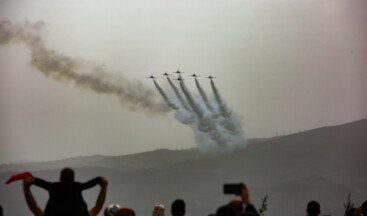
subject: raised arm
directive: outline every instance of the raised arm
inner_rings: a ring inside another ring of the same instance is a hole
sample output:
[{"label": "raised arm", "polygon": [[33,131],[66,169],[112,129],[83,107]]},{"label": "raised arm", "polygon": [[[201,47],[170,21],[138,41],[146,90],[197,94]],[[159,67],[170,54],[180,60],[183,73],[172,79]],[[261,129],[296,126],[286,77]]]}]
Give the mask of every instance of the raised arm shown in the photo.
[{"label": "raised arm", "polygon": [[243,182],[242,184],[242,191],[241,196],[243,204],[245,204],[245,213],[256,216],[259,216],[259,214],[255,207],[251,202],[249,192],[247,187]]},{"label": "raised arm", "polygon": [[34,182],[34,178],[32,177],[28,177],[23,180],[23,190],[27,205],[31,212],[36,216],[43,216],[43,211],[37,204],[37,203],[34,198],[32,193],[31,192],[30,187]]},{"label": "raised arm", "polygon": [[105,201],[107,190],[108,181],[103,177],[101,177],[100,186],[101,187],[100,190],[99,194],[97,198],[95,206],[90,210],[90,216],[97,216],[99,212],[100,212],[103,207]]},{"label": "raised arm", "polygon": [[87,182],[81,184],[81,190],[89,189],[90,188],[96,186],[96,185],[101,183],[102,179],[102,177],[97,177]]},{"label": "raised arm", "polygon": [[42,179],[35,177],[34,180],[33,184],[44,189],[48,191],[51,189],[52,185],[52,183],[50,182],[48,182]]}]

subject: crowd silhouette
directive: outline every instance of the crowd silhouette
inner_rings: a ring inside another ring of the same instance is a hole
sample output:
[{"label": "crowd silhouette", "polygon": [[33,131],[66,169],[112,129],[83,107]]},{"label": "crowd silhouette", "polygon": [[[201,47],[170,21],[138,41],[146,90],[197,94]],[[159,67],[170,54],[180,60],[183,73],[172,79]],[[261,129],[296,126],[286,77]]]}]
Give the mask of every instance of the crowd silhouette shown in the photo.
[{"label": "crowd silhouette", "polygon": [[[30,211],[36,216],[97,216],[102,210],[106,198],[108,183],[107,178],[100,176],[96,177],[88,181],[83,183],[75,181],[75,173],[73,169],[67,167],[61,170],[60,175],[59,182],[48,182],[29,173],[18,174],[10,178],[11,181],[23,179],[23,191],[26,203]],[[264,215],[262,211],[258,211],[251,201],[249,191],[246,184],[240,182],[240,190],[233,194],[237,195],[240,199],[235,199],[224,205],[218,207],[215,214],[209,214],[209,216],[257,216]],[[110,204],[103,210],[104,216],[136,216],[135,212],[132,208],[126,207],[122,207],[118,204]],[[40,208],[30,189],[32,185],[45,189],[50,194],[45,209]],[[94,206],[89,211],[82,195],[83,191],[91,188],[99,185],[100,189]],[[170,216],[184,216],[186,213],[186,205],[184,199],[177,199],[172,202],[170,212]],[[367,200],[359,207],[349,206],[344,213],[345,216],[367,216]],[[307,216],[321,216],[321,206],[319,202],[313,200],[308,202],[306,210]],[[165,216],[165,207],[163,203],[158,203],[153,207],[152,216]],[[3,216],[3,209],[0,204],[0,216]]]}]

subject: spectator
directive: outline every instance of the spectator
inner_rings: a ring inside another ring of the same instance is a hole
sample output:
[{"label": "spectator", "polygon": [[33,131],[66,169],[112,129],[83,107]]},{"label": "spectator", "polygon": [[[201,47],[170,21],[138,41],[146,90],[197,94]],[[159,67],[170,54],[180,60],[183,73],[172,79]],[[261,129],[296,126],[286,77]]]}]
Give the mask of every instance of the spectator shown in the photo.
[{"label": "spectator", "polygon": [[164,216],[165,206],[163,204],[159,203],[157,203],[154,207],[152,215],[155,216]]},{"label": "spectator", "polygon": [[117,204],[113,204],[109,205],[109,206],[105,208],[104,212],[104,216],[114,216],[116,213],[121,207]]},{"label": "spectator", "polygon": [[75,182],[74,179],[75,177],[74,170],[70,168],[63,168],[60,173],[60,182],[55,182],[53,183],[45,181],[39,178],[34,178],[33,184],[46,190],[49,192],[49,199],[46,205],[44,213],[45,216],[63,216],[67,215],[70,216],[74,215],[81,216],[87,216],[89,215],[87,206],[82,196],[82,191],[90,188],[95,186],[101,182],[101,177],[97,177],[85,183]]},{"label": "spectator", "polygon": [[0,216],[3,216],[3,209],[1,205],[0,206]]},{"label": "spectator", "polygon": [[185,204],[184,200],[180,199],[177,199],[172,203],[171,208],[171,215],[174,216],[184,216],[185,214]]},{"label": "spectator", "polygon": [[228,205],[225,205],[217,209],[216,214],[216,216],[238,216],[238,215],[236,211],[231,205],[227,204]]},{"label": "spectator", "polygon": [[235,201],[233,201],[229,204],[228,204],[217,209],[216,216],[240,216],[238,215],[247,216],[259,216],[259,214],[256,209],[254,205],[251,202],[248,189],[246,185],[243,183],[242,182],[241,195],[240,194],[242,202],[245,206],[245,209],[243,213],[238,211],[231,203],[232,203]]},{"label": "spectator", "polygon": [[242,201],[238,200],[233,200],[227,205],[229,205],[234,208],[235,212],[236,211],[238,215],[242,214],[244,210]]},{"label": "spectator", "polygon": [[356,208],[352,208],[348,209],[345,215],[346,216],[355,216]]},{"label": "spectator", "polygon": [[116,216],[135,216],[135,214],[134,210],[133,210],[129,208],[121,208],[113,215]]},{"label": "spectator", "polygon": [[[31,194],[30,186],[34,183],[35,179],[33,177],[29,177],[23,180],[23,188],[24,194],[28,207],[35,216],[44,216],[45,214],[43,210],[37,205],[37,203],[34,198],[32,192]],[[107,189],[108,182],[107,181],[104,177],[100,177],[101,179],[100,183],[101,188],[94,207],[90,209],[89,213],[87,214],[90,216],[97,216],[100,211],[102,208],[105,200]],[[66,215],[78,215],[77,212],[70,212],[70,213]],[[54,214],[57,215],[61,215],[59,214]]]},{"label": "spectator", "polygon": [[321,210],[320,209],[320,204],[316,201],[310,201],[307,205],[307,209],[306,211],[308,216],[316,216],[320,215]]},{"label": "spectator", "polygon": [[365,216],[367,216],[367,200],[362,204],[361,208],[362,214]]}]

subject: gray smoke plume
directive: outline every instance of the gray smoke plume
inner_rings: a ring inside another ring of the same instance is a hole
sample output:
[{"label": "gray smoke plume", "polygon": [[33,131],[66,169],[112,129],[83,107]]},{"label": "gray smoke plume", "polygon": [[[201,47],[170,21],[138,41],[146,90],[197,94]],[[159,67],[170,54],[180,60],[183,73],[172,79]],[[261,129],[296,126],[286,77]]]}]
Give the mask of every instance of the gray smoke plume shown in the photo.
[{"label": "gray smoke plume", "polygon": [[154,85],[165,101],[157,101],[153,90],[146,87],[139,81],[130,81],[126,80],[122,77],[116,77],[106,72],[104,68],[81,59],[69,57],[47,48],[42,37],[45,24],[42,22],[31,23],[27,21],[21,24],[14,24],[6,19],[0,19],[0,44],[19,43],[25,44],[30,50],[32,59],[31,65],[48,77],[61,81],[72,82],[77,87],[94,91],[95,92],[116,96],[120,100],[121,104],[135,111],[141,111],[152,114],[163,113],[173,110],[176,119],[180,122],[191,126],[198,144],[199,151],[204,153],[223,152],[230,152],[234,150],[232,149],[245,147],[247,142],[238,120],[220,96],[219,92],[216,88],[213,81],[210,82],[214,93],[215,103],[210,102],[205,92],[201,87],[199,82],[195,79],[196,85],[201,96],[201,98],[193,96],[182,80],[180,82],[180,88],[176,87],[169,78],[167,78],[170,85],[175,93],[177,100],[173,100],[159,85],[154,79]]},{"label": "gray smoke plume", "polygon": [[128,81],[121,77],[113,77],[104,70],[102,66],[97,66],[81,59],[74,58],[62,55],[53,50],[47,48],[41,36],[44,26],[43,22],[15,24],[6,19],[0,19],[0,44],[15,43],[22,43],[28,46],[31,52],[32,60],[31,65],[40,71],[46,76],[61,81],[67,81],[72,82],[78,87],[95,91],[95,92],[117,96],[122,104],[133,110],[138,110],[153,114],[166,112],[170,111],[169,107],[160,101],[157,101],[153,90],[146,88],[140,81]]}]

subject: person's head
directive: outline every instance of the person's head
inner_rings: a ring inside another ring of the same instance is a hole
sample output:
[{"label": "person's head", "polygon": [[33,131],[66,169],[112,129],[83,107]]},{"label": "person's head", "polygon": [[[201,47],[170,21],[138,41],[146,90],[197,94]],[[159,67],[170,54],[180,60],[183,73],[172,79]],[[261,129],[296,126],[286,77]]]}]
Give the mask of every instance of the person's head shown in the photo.
[{"label": "person's head", "polygon": [[177,199],[172,203],[171,208],[171,212],[172,216],[184,216],[185,214],[185,204],[184,200],[180,199]]},{"label": "person's head", "polygon": [[223,206],[218,208],[216,212],[216,216],[236,216],[237,214],[236,210],[230,205],[225,205]]},{"label": "person's head", "polygon": [[3,209],[1,205],[0,206],[0,216],[3,216]]},{"label": "person's head", "polygon": [[229,205],[233,207],[236,211],[239,216],[243,211],[244,210],[242,201],[238,200],[231,200],[233,201],[229,202]]},{"label": "person's head", "polygon": [[345,215],[348,216],[354,216],[355,212],[356,212],[356,208],[352,208],[348,209]]},{"label": "person's head", "polygon": [[362,214],[365,216],[367,216],[367,200],[362,204],[361,208]]},{"label": "person's head", "polygon": [[109,206],[105,208],[104,212],[104,216],[114,216],[119,209],[120,209],[120,206],[117,204],[113,204],[109,205]]},{"label": "person's head", "polygon": [[152,214],[154,216],[164,216],[164,212],[165,208],[163,204],[159,203],[157,203],[154,207]]},{"label": "person's head", "polygon": [[75,174],[74,175],[74,170],[68,167],[64,168],[63,168],[60,173],[60,181],[63,182],[74,182]]},{"label": "person's head", "polygon": [[310,201],[307,206],[307,210],[306,211],[309,216],[317,216],[319,215],[321,211],[320,208],[320,204],[316,201]]},{"label": "person's head", "polygon": [[135,216],[135,213],[132,209],[128,208],[121,208],[119,209],[118,209],[116,213],[115,212],[114,216]]}]

